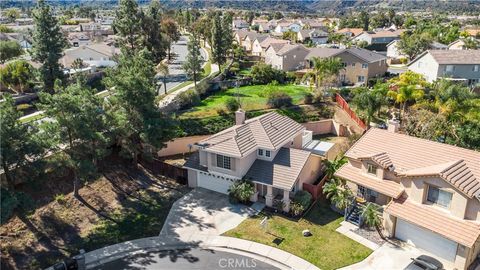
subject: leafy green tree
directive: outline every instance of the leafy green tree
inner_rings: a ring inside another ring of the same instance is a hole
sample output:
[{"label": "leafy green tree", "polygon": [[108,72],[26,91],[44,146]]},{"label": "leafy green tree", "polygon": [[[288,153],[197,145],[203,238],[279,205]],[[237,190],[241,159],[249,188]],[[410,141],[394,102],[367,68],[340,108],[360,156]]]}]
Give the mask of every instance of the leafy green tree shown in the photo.
[{"label": "leafy green tree", "polygon": [[58,89],[57,93],[53,94],[43,93],[40,96],[42,104],[40,106],[45,112],[46,116],[54,120],[52,121],[45,121],[42,125],[42,131],[55,141],[54,147],[53,151],[64,153],[65,162],[73,174],[74,194],[75,198],[79,198],[80,180],[85,180],[96,170],[97,160],[107,154],[106,147],[108,146],[107,127],[107,121],[108,117],[103,109],[102,99],[95,95],[94,91],[80,84],[73,84],[64,89]]},{"label": "leafy green tree", "polygon": [[111,70],[105,80],[108,87],[111,87],[114,94],[109,100],[108,110],[110,111],[113,117],[113,129],[116,139],[117,145],[121,147],[121,154],[126,157],[131,158],[136,165],[140,154],[151,155],[155,148],[160,148],[164,146],[164,142],[170,139],[174,131],[170,125],[170,121],[160,113],[154,103],[156,94],[154,64],[152,63],[150,53],[145,49],[130,55],[121,55],[117,66],[115,70]]},{"label": "leafy green tree", "polygon": [[380,206],[376,204],[370,202],[362,209],[361,213],[361,217],[363,218],[365,224],[369,227],[374,227],[377,231],[381,238],[383,239],[385,238],[381,230],[382,222],[382,220],[380,216]]},{"label": "leafy green tree", "polygon": [[19,43],[15,41],[0,41],[0,63],[5,63],[6,61],[19,56],[23,53],[22,49]]},{"label": "leafy green tree", "polygon": [[328,34],[328,42],[334,44],[341,44],[345,43],[347,39],[346,35],[345,35],[341,33],[333,33],[333,32]]},{"label": "leafy green tree", "polygon": [[370,26],[373,28],[379,28],[388,27],[389,25],[389,19],[385,13],[381,10],[380,10],[371,18],[370,22]]},{"label": "leafy green tree", "polygon": [[359,21],[360,21],[364,31],[368,31],[370,22],[369,14],[365,11],[361,11],[359,15]]},{"label": "leafy green tree", "polygon": [[333,178],[326,182],[323,188],[323,193],[326,194],[326,198],[330,200],[335,207],[341,210],[347,208],[350,204],[353,198],[353,194],[350,189],[349,189],[344,185],[342,185],[341,181],[335,178]]},{"label": "leafy green tree", "polygon": [[13,29],[12,29],[9,27],[5,25],[1,24],[0,25],[0,33],[12,33],[14,32]]},{"label": "leafy green tree", "polygon": [[452,144],[462,147],[470,149],[480,151],[480,121],[468,120],[459,125],[456,125],[453,132],[454,136],[447,137],[446,142]]},{"label": "leafy green tree", "polygon": [[15,8],[8,8],[10,9],[6,9],[4,12],[5,17],[8,18],[11,23],[16,22],[14,21],[20,17],[20,13],[19,9]]},{"label": "leafy green tree", "polygon": [[311,71],[306,73],[303,78],[305,80],[309,80],[315,84],[315,88],[321,93],[321,88],[326,80],[330,77],[337,77],[339,72],[343,69],[342,59],[338,58],[321,58],[315,57],[311,59],[313,67]]},{"label": "leafy green tree", "polygon": [[6,178],[7,188],[12,188],[16,180],[18,168],[31,169],[32,160],[39,158],[43,153],[43,147],[46,141],[37,140],[36,135],[37,129],[33,126],[21,123],[18,119],[23,115],[16,108],[15,103],[11,95],[7,94],[4,97],[4,101],[0,103],[0,121],[1,125],[0,132],[0,154],[0,162]]},{"label": "leafy green tree", "polygon": [[161,24],[161,28],[163,32],[166,35],[167,39],[168,46],[167,47],[168,53],[167,53],[169,61],[171,58],[171,47],[173,43],[178,41],[180,38],[180,33],[178,29],[178,27],[176,23],[173,19],[168,18],[164,20],[163,20]]},{"label": "leafy green tree", "polygon": [[191,79],[194,81],[195,89],[198,78],[201,73],[203,60],[200,51],[200,43],[197,36],[194,33],[191,37],[188,43],[188,53],[185,61],[183,65],[183,68]]},{"label": "leafy green tree", "polygon": [[152,54],[154,63],[158,63],[165,58],[166,54],[167,46],[168,45],[161,30],[161,26],[162,18],[161,16],[162,8],[158,0],[153,0],[149,5],[145,14],[142,11],[142,29],[144,37],[143,40],[143,46],[149,50]]},{"label": "leafy green tree", "polygon": [[204,47],[205,46],[205,42],[211,40],[211,33],[212,35],[211,27],[212,25],[211,18],[207,16],[202,16],[200,19],[195,22],[193,27],[193,31],[197,33],[202,40],[203,38],[204,43]]},{"label": "leafy green tree", "polygon": [[243,203],[247,203],[250,199],[250,198],[254,193],[254,184],[250,181],[244,180],[240,180],[231,185],[228,191],[230,197]]},{"label": "leafy green tree", "polygon": [[327,159],[326,158],[323,162],[326,168],[325,169],[325,174],[328,180],[333,178],[335,173],[345,164],[348,162],[347,158],[344,156],[339,156],[335,158],[335,159],[331,161]]},{"label": "leafy green tree", "polygon": [[115,19],[113,23],[113,28],[118,36],[118,41],[123,54],[128,54],[133,53],[137,50],[140,45],[142,41],[142,18],[138,9],[138,3],[134,0],[120,0],[118,9],[116,10],[116,14]]},{"label": "leafy green tree", "polygon": [[27,62],[23,60],[18,60],[6,64],[3,68],[0,68],[0,79],[4,84],[18,93],[24,93],[26,86],[27,88],[34,78],[34,68]]},{"label": "leafy green tree", "polygon": [[464,44],[464,48],[470,50],[477,50],[479,47],[480,46],[479,43],[476,39],[472,38],[465,38],[467,39],[463,39]]},{"label": "leafy green tree", "polygon": [[54,89],[54,84],[57,79],[63,79],[63,74],[59,60],[63,54],[63,49],[66,48],[67,44],[66,38],[62,32],[57,20],[49,6],[45,2],[44,0],[39,0],[33,13],[34,25],[32,36],[32,48],[31,52],[33,60],[40,62],[43,65],[39,68],[41,77],[46,91],[51,93]]},{"label": "leafy green tree", "polygon": [[401,105],[401,118],[403,118],[408,105],[408,103],[418,101],[422,99],[425,93],[424,90],[427,83],[421,74],[415,73],[411,71],[407,71],[396,78],[390,80],[391,85],[391,90],[386,94],[391,98],[397,103]]},{"label": "leafy green tree", "polygon": [[367,118],[367,126],[370,126],[371,121],[374,116],[379,112],[383,105],[387,105],[387,99],[386,95],[388,90],[386,85],[378,86],[373,89],[363,88],[359,88],[352,101],[356,108],[366,114]]},{"label": "leafy green tree", "polygon": [[413,33],[414,34],[403,33],[400,40],[397,44],[398,50],[409,57],[410,61],[423,52],[428,49],[433,40],[432,40],[431,36],[427,33],[423,33],[419,34]]},{"label": "leafy green tree", "polygon": [[223,50],[225,50],[225,54],[228,56],[231,55],[233,46],[234,36],[231,25],[232,25],[232,17],[228,13],[223,16],[222,21],[223,44],[224,47]]}]

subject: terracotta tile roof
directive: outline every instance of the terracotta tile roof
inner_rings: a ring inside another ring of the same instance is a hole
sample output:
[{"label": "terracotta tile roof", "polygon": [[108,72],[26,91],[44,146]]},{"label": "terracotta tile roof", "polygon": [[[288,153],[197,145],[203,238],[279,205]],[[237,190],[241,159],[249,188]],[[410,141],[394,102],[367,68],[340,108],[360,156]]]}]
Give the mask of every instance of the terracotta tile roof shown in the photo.
[{"label": "terracotta tile roof", "polygon": [[373,38],[390,37],[398,37],[405,31],[403,30],[392,30],[388,29],[390,30],[374,31],[366,31],[364,32]]},{"label": "terracotta tile roof", "polygon": [[269,161],[257,159],[252,165],[247,173],[246,172],[245,178],[253,181],[270,185],[286,190],[291,190],[297,180],[299,175],[308,159],[310,155],[310,152],[302,150],[290,148],[281,148],[273,160]]},{"label": "terracotta tile roof", "polygon": [[391,180],[385,180],[370,176],[364,173],[359,169],[354,167],[347,163],[338,170],[334,175],[343,178],[347,180],[366,187],[373,190],[386,195],[393,198],[398,198],[404,192],[400,184]]},{"label": "terracotta tile roof", "polygon": [[278,39],[270,37],[269,37],[262,41],[261,40],[260,46],[263,48],[267,48],[272,44],[286,44],[290,42],[288,40]]},{"label": "terracotta tile roof", "polygon": [[383,168],[386,169],[390,168],[393,164],[390,158],[386,152],[383,152],[369,156],[357,158],[361,160],[366,159],[368,159],[373,161],[379,165]]},{"label": "terracotta tile roof", "polygon": [[278,50],[279,51],[275,50],[278,56],[279,55],[284,55],[288,53],[293,50],[303,50],[307,52],[309,50],[302,45],[296,44],[285,44]]},{"label": "terracotta tile roof", "polygon": [[338,29],[337,33],[349,33],[347,32],[353,33],[353,36],[356,36],[362,33],[363,32],[363,28],[344,28],[339,30]]},{"label": "terracotta tile roof", "polygon": [[363,157],[372,156],[382,153],[386,153],[390,159],[393,166],[393,171],[400,176],[411,177],[425,175],[433,175],[441,177],[451,184],[470,198],[474,196],[480,199],[480,152],[466,149],[450,145],[418,138],[402,134],[395,133],[380,129],[371,128],[345,153],[348,158],[359,159]]},{"label": "terracotta tile roof", "polygon": [[449,239],[468,247],[472,247],[480,236],[480,224],[475,222],[459,219],[452,217],[440,210],[432,207],[415,203],[403,197],[397,200],[394,200],[389,204],[385,210],[387,213],[400,218],[441,235]]},{"label": "terracotta tile roof", "polygon": [[200,144],[207,144],[206,149],[213,152],[222,153],[230,156],[241,157],[260,147],[273,150],[278,149],[290,139],[305,128],[301,125],[288,117],[279,114],[275,112],[272,112],[247,120],[241,125],[236,125],[212,136],[200,142]]}]

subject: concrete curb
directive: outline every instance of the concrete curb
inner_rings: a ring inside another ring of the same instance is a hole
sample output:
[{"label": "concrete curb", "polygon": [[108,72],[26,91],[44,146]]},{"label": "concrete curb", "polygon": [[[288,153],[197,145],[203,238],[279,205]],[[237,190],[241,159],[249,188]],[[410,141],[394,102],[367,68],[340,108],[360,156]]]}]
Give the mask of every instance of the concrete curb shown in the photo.
[{"label": "concrete curb", "polygon": [[316,266],[292,254],[273,247],[254,242],[236,238],[220,236],[204,235],[196,235],[191,237],[190,241],[186,243],[171,238],[163,237],[152,237],[139,239],[113,245],[89,252],[84,254],[85,256],[86,270],[127,256],[146,252],[187,248],[209,248],[246,256],[256,259],[282,269],[309,270],[320,270]]}]

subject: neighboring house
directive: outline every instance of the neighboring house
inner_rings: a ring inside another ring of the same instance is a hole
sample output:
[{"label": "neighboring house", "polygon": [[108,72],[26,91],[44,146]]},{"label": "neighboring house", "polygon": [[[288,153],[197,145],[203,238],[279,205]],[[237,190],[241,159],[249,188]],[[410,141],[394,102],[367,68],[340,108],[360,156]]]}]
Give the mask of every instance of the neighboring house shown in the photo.
[{"label": "neighboring house", "polygon": [[295,32],[299,32],[302,28],[299,24],[295,23],[287,22],[282,22],[277,24],[274,31],[279,34],[289,31]]},{"label": "neighboring house", "polygon": [[240,110],[235,113],[236,125],[195,144],[198,149],[186,162],[184,166],[188,171],[188,183],[190,187],[200,187],[227,194],[230,187],[234,182],[243,179],[251,180],[255,185],[255,194],[251,197],[251,201],[264,201],[267,206],[273,206],[276,201],[283,201],[285,212],[290,209],[290,200],[296,192],[303,189],[303,183],[312,183],[321,175],[322,167],[321,156],[303,150],[303,146],[308,145],[311,141],[312,132],[307,130],[300,124],[285,116],[272,112],[245,121],[245,112]]},{"label": "neighboring house", "polygon": [[[449,44],[448,47],[449,50],[468,50],[465,46],[465,44],[464,39],[459,39]],[[480,40],[476,39],[477,43],[480,47]],[[470,36],[469,38],[471,38]]]},{"label": "neighboring house", "polygon": [[369,79],[384,76],[387,71],[388,67],[386,60],[387,59],[384,55],[360,48],[353,47],[346,49],[320,48],[311,48],[309,53],[305,57],[303,66],[308,69],[312,67],[311,61],[313,57],[324,58],[337,57],[342,60],[344,67],[339,74],[339,83],[344,84],[354,84],[359,85],[367,83]]},{"label": "neighboring house", "polygon": [[0,33],[0,41],[14,41],[20,44],[21,48],[24,49],[31,49],[32,47],[31,43],[30,42],[27,38],[27,36],[21,33],[17,33],[15,32],[13,33]]},{"label": "neighboring house", "polygon": [[457,81],[462,81],[471,86],[479,83],[480,77],[480,50],[427,50],[408,64],[408,69],[412,71],[423,75],[428,82],[432,82],[440,78],[444,78]]},{"label": "neighboring house", "polygon": [[73,47],[77,47],[85,45],[90,45],[91,43],[91,41],[89,35],[86,33],[72,32],[74,33],[69,33],[67,38],[69,42]]},{"label": "neighboring house", "polygon": [[18,26],[29,25],[33,25],[34,21],[33,18],[19,18],[15,20],[15,24]]},{"label": "neighboring house", "polygon": [[300,44],[292,44],[272,43],[267,49],[265,55],[265,63],[272,65],[273,68],[280,70],[287,71],[291,71],[296,70],[302,67],[304,59],[309,52],[309,50]]},{"label": "neighboring house", "polygon": [[303,29],[305,30],[300,30],[297,34],[297,41],[304,42],[307,40],[311,40],[315,45],[326,44],[328,40],[328,33],[322,30],[316,29]]},{"label": "neighboring house", "polygon": [[360,34],[356,36],[351,40],[354,42],[358,42],[365,41],[369,46],[368,48],[377,50],[382,51],[386,51],[386,45],[390,43],[391,41],[399,39],[401,34],[404,30],[399,30],[387,29],[389,30],[373,31],[365,31]]},{"label": "neighboring house", "polygon": [[89,23],[80,23],[80,30],[81,32],[94,31],[98,31],[102,30],[102,25],[99,23],[91,22],[87,22]]},{"label": "neighboring house", "polygon": [[249,26],[248,22],[242,19],[234,19],[232,22],[232,28],[235,29],[248,29],[249,27]]},{"label": "neighboring house", "polygon": [[320,18],[318,19],[301,19],[297,21],[302,27],[304,29],[317,29],[325,31],[329,30],[328,29],[328,21],[325,21],[325,19]]},{"label": "neighboring house", "polygon": [[115,17],[111,16],[102,16],[95,18],[95,22],[99,23],[103,25],[112,25],[114,20],[115,20]]},{"label": "neighboring house", "polygon": [[116,63],[113,59],[114,55],[121,53],[118,48],[101,43],[86,45],[65,50],[64,55],[59,61],[66,69],[71,69],[73,62],[77,59],[82,59],[84,63],[88,66],[101,67],[111,67],[116,65]]},{"label": "neighboring house", "polygon": [[290,42],[291,41],[281,39],[277,39],[272,37],[259,36],[253,43],[252,51],[252,55],[258,56],[265,57],[266,51],[267,48],[272,44],[289,44]]},{"label": "neighboring house", "polygon": [[[383,207],[383,226],[390,237],[395,237],[424,250],[452,264],[450,267],[444,265],[445,269],[466,269],[480,254],[480,152],[475,151],[397,133],[398,129],[398,121],[390,121],[388,130],[370,128],[345,154],[349,162],[340,168],[334,175],[347,181],[347,185],[357,197],[357,201],[372,202]],[[349,210],[347,212],[347,220],[352,220]]]},{"label": "neighboring house", "polygon": [[266,34],[261,34],[254,32],[248,32],[242,42],[242,46],[245,48],[246,52],[250,53],[252,50],[255,40],[259,39],[262,40],[266,39],[269,36]]},{"label": "neighboring house", "polygon": [[238,45],[243,46],[243,41],[244,39],[250,31],[244,30],[235,30],[234,33],[234,38]]},{"label": "neighboring house", "polygon": [[[400,40],[394,40],[387,45],[387,54],[386,54],[389,59],[396,59],[407,58],[407,56],[400,52],[398,48],[398,44]],[[435,41],[430,44],[429,49],[438,50],[447,50],[448,46]]]},{"label": "neighboring house", "polygon": [[258,23],[259,27],[259,29],[258,31],[262,33],[268,33],[274,30],[276,26],[276,22],[273,20],[266,22],[260,22]]},{"label": "neighboring house", "polygon": [[338,29],[337,33],[343,34],[349,38],[349,39],[357,36],[362,33],[363,33],[363,29],[361,28],[344,28],[339,30]]}]

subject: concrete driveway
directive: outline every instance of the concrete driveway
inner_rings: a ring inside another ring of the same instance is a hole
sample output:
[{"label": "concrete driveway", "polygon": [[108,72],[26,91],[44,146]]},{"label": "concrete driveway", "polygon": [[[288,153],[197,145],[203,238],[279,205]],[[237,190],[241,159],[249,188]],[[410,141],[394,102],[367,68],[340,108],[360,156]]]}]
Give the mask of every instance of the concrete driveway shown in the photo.
[{"label": "concrete driveway", "polygon": [[453,269],[452,263],[442,260],[427,252],[409,245],[400,241],[395,241],[394,244],[388,242],[384,244],[363,261],[340,269],[343,270],[382,270],[386,269],[393,270],[402,270],[411,262],[411,258],[415,258],[421,255],[425,255],[433,257],[442,262],[444,269]]},{"label": "concrete driveway", "polygon": [[244,220],[248,217],[257,213],[263,209],[264,205],[259,203],[255,203],[250,207],[240,204],[233,204],[229,203],[228,196],[223,194],[201,188],[196,188],[174,203],[168,215],[164,225],[160,233],[160,236],[176,239],[183,242],[188,242],[193,236],[204,235],[219,235],[238,226]]}]

